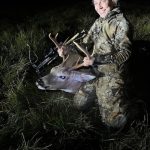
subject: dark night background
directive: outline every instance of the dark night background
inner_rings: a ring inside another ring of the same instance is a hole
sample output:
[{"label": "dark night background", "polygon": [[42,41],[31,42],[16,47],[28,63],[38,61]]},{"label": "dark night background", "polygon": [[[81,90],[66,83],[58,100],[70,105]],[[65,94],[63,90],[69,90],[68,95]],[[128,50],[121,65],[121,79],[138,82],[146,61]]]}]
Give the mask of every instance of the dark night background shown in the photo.
[{"label": "dark night background", "polygon": [[[129,85],[125,95],[129,95],[128,99],[135,100],[142,100],[145,102],[146,108],[144,112],[148,112],[148,116],[144,116],[143,124],[137,124],[137,128],[133,129],[132,124],[128,134],[118,134],[122,130],[107,135],[105,129],[101,123],[98,109],[93,108],[93,111],[85,115],[75,110],[72,106],[72,97],[64,92],[55,92],[39,91],[35,85],[35,83],[38,77],[28,60],[31,45],[32,55],[38,56],[39,62],[44,59],[45,55],[49,51],[49,47],[53,46],[48,37],[48,33],[59,33],[61,41],[68,36],[84,29],[86,25],[90,25],[97,16],[97,15],[92,4],[92,0],[1,0],[0,5],[0,90],[0,150],[28,149],[47,149],[49,148],[55,150],[79,150],[79,148],[87,150],[94,150],[106,148],[117,150],[120,146],[120,150],[130,150],[132,149],[145,150],[150,148],[150,132],[149,128],[150,110],[150,73],[149,69],[150,59],[150,0],[120,0],[121,6],[128,16],[129,22],[131,19],[134,30],[132,45],[133,54],[129,60],[129,74],[127,74]],[[49,66],[44,68],[44,71],[49,71]],[[134,111],[134,105],[132,105],[130,109]],[[142,111],[142,106],[138,104]],[[55,64],[55,61],[50,67]]]},{"label": "dark night background", "polygon": [[[2,0],[0,6],[0,18],[11,17],[18,18],[23,17],[34,14],[41,11],[45,11],[49,9],[54,9],[52,8],[57,7],[65,5],[75,5],[73,4],[78,3],[80,6],[80,2],[87,1],[90,5],[92,0],[41,0],[38,1],[34,0],[20,0],[22,1],[16,0],[12,0],[14,1],[8,0]],[[122,0],[119,2],[128,4],[133,4],[135,3],[141,5],[148,5],[150,4],[149,0]]]}]

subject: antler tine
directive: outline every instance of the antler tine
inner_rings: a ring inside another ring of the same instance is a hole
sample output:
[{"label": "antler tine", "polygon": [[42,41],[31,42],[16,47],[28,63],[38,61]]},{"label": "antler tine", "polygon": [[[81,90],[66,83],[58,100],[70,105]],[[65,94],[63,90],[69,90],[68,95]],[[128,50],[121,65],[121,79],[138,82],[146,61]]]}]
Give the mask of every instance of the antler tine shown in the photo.
[{"label": "antler tine", "polygon": [[[51,33],[50,32],[49,37],[53,43],[54,43],[57,48],[60,48],[60,46],[58,42],[57,42],[55,38],[51,37]],[[56,36],[55,35],[55,37],[56,37]]]},{"label": "antler tine", "polygon": [[70,55],[68,54],[66,58],[63,56],[63,60],[61,64],[59,65],[62,66],[66,63],[66,62]]},{"label": "antler tine", "polygon": [[[80,50],[90,59],[91,56],[87,50],[80,46],[77,42],[73,41],[73,42],[77,47],[79,50]],[[84,63],[80,63],[82,64],[77,64],[71,68],[72,70],[80,68],[84,66]]]},{"label": "antler tine", "polygon": [[65,41],[64,41],[62,45],[68,45],[66,44],[68,39],[70,38],[68,36]]},{"label": "antler tine", "polygon": [[77,42],[73,41],[73,42],[77,47],[77,48],[83,52],[89,59],[91,56],[87,50],[80,46]]},{"label": "antler tine", "polygon": [[56,40],[58,36],[58,33],[56,33],[55,38]]},{"label": "antler tine", "polygon": [[80,55],[79,57],[75,65],[79,65],[78,64],[80,60]]},{"label": "antler tine", "polygon": [[84,66],[82,62],[81,64],[77,64],[70,69],[73,70],[80,68]]},{"label": "antler tine", "polygon": [[79,57],[76,63],[71,69],[74,70],[79,68],[83,66],[83,63],[79,64],[77,63],[80,61],[80,57]]},{"label": "antler tine", "polygon": [[79,34],[78,32],[77,34],[76,34],[69,40],[64,44],[66,45],[72,42]]}]

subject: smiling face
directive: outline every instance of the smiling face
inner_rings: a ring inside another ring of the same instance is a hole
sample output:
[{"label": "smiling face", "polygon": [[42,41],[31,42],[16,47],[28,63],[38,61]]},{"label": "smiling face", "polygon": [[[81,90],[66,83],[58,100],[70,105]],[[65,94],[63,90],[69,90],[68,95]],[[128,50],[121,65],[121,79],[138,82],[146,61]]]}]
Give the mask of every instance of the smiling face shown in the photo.
[{"label": "smiling face", "polygon": [[111,11],[114,6],[113,2],[111,1],[113,0],[93,0],[93,2],[96,12],[101,16],[99,17],[105,18],[110,11]]}]

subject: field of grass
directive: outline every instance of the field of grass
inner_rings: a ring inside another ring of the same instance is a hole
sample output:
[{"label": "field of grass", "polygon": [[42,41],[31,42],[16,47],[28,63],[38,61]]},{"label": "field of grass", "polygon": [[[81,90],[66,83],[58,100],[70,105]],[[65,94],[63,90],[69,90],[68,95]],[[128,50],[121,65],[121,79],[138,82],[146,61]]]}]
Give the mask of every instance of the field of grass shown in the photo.
[{"label": "field of grass", "polygon": [[[44,12],[37,13],[24,19],[20,23],[19,21],[7,20],[4,19],[0,25],[0,149],[3,150],[52,150],[80,150],[78,149],[92,150],[150,150],[150,129],[148,120],[149,112],[147,112],[145,117],[142,121],[130,126],[127,130],[119,132],[115,131],[111,132],[108,128],[102,125],[99,114],[98,108],[95,106],[91,111],[86,114],[82,113],[75,108],[72,104],[73,95],[58,91],[42,91],[38,90],[35,84],[38,77],[37,76],[29,61],[29,45],[32,52],[36,53],[40,60],[42,60],[50,47],[55,47],[48,38],[49,31],[53,34],[59,33],[60,39],[66,39],[69,35],[71,38],[74,34],[83,30],[88,30],[96,18],[98,17],[91,5],[85,4],[85,2],[68,7],[68,6],[54,8]],[[123,9],[125,10],[127,16],[134,28],[134,41],[150,41],[150,8],[145,6],[144,7],[140,6],[134,7],[126,5]],[[138,50],[138,57],[140,56],[144,59],[149,59],[150,53],[147,49],[141,49],[145,46]],[[59,63],[55,60],[54,64],[49,65],[44,69],[49,70],[54,65]],[[137,73],[141,74],[142,69],[138,70],[134,69],[133,75]],[[144,60],[139,59],[143,65],[149,66],[144,61]],[[143,90],[145,83],[143,83],[139,90]],[[149,96],[149,92],[145,94]],[[143,70],[142,75],[145,75]],[[143,96],[141,93],[140,98]]]}]

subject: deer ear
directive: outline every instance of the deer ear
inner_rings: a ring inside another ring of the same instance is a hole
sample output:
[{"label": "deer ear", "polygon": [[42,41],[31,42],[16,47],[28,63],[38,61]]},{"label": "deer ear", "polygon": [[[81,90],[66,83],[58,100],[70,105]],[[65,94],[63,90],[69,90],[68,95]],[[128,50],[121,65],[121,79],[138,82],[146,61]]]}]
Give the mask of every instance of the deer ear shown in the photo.
[{"label": "deer ear", "polygon": [[80,82],[86,82],[92,80],[96,78],[97,77],[91,74],[83,73],[81,73],[79,78],[78,78]]}]

